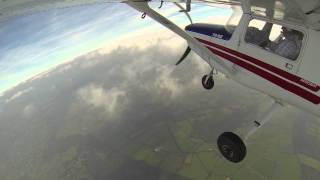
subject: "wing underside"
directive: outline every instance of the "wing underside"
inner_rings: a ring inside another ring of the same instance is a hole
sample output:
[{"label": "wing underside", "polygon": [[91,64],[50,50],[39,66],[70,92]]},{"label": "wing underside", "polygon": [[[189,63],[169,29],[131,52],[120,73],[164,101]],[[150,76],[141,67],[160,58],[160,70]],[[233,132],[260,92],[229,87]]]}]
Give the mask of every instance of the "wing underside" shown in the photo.
[{"label": "wing underside", "polygon": [[[223,4],[242,6],[243,12],[251,13],[255,15],[260,16],[271,18],[280,21],[288,21],[309,27],[316,30],[320,30],[320,0],[191,0],[191,3],[202,3]],[[63,8],[86,5],[90,4],[113,3],[118,3],[128,1],[145,1],[143,0],[0,0],[0,22],[8,19],[12,17],[27,14],[55,9]],[[164,1],[177,2],[186,2],[189,0],[166,0]],[[159,0],[152,0],[155,1],[161,1]]]},{"label": "wing underside", "polygon": [[294,23],[311,28],[316,30],[320,30],[320,0],[197,0],[204,2],[220,3],[233,4],[241,4],[242,8],[245,13],[250,13],[254,15],[276,20],[279,21],[283,21],[287,22]]},{"label": "wing underside", "polygon": [[303,25],[316,30],[320,30],[320,0],[267,0],[263,1],[259,0],[250,0],[249,6],[252,13],[256,15],[263,16],[273,19],[281,21],[287,21]]}]

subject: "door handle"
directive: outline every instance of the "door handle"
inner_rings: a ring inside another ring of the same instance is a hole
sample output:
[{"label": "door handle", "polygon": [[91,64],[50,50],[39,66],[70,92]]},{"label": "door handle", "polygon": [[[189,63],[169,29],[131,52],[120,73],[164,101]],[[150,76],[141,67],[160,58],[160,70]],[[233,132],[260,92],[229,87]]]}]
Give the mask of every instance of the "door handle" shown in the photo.
[{"label": "door handle", "polygon": [[287,69],[292,70],[293,69],[293,65],[289,63],[286,63],[285,66]]}]

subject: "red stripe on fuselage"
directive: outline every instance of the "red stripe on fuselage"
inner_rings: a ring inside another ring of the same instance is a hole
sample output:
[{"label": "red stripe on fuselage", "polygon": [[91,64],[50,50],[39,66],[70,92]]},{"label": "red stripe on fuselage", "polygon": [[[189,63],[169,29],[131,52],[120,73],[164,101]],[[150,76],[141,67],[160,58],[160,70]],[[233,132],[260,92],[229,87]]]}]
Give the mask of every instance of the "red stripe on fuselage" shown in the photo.
[{"label": "red stripe on fuselage", "polygon": [[262,69],[244,61],[238,58],[221,51],[220,51],[209,46],[206,47],[213,53],[223,58],[248,70],[273,83],[281,87],[286,90],[291,92],[315,104],[319,104],[320,102],[320,97],[298,86],[278,77]]},{"label": "red stripe on fuselage", "polygon": [[[208,41],[201,39],[197,38],[195,38],[201,42],[206,44],[217,48],[225,51],[229,53],[234,55],[251,62],[274,73],[275,73],[287,79],[303,86],[315,92],[319,91],[320,90],[320,86],[317,85],[302,78],[287,72],[281,69],[275,67],[260,60],[254,58],[245,54],[239,52],[225,47]],[[309,85],[312,84],[314,85]]]}]

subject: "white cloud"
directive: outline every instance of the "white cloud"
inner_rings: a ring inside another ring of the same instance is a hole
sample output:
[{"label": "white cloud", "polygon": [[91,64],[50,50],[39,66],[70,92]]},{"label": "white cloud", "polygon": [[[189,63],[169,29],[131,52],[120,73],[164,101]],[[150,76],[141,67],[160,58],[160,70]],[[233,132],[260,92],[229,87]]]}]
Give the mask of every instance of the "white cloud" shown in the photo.
[{"label": "white cloud", "polygon": [[[179,83],[179,79],[175,78],[172,73],[177,70],[174,64],[175,63],[169,64],[161,62],[161,58],[157,57],[150,56],[149,54],[144,54],[137,58],[133,58],[132,61],[125,65],[122,69],[116,72],[121,72],[121,74],[125,76],[126,81],[124,82],[124,86],[131,83],[127,81],[132,81],[132,79],[138,79],[143,78],[140,76],[150,76],[146,82],[137,83],[142,88],[147,91],[155,92],[160,94],[163,93],[168,93],[171,99],[179,95],[183,92],[183,87],[187,85]],[[162,47],[164,46],[159,46]]]},{"label": "white cloud", "polygon": [[170,93],[171,98],[178,96],[176,95],[181,95],[181,94],[183,90],[182,86],[184,86],[178,82],[178,79],[174,78],[173,78],[172,74],[175,68],[174,66],[162,66],[157,69],[159,71],[159,75],[156,80],[155,83],[156,87],[157,87]]},{"label": "white cloud", "polygon": [[70,64],[67,64],[63,66],[61,66],[58,70],[59,74],[60,73],[64,72],[68,70],[72,67],[72,64],[68,63]]},{"label": "white cloud", "polygon": [[103,107],[107,113],[112,114],[116,112],[122,108],[122,106],[126,104],[126,92],[116,87],[111,88],[106,90],[103,87],[93,84],[90,85],[85,87],[78,90],[77,93],[78,98],[90,105],[97,107]]},{"label": "white cloud", "polygon": [[8,103],[17,98],[23,95],[24,94],[28,93],[29,92],[34,88],[32,87],[30,87],[28,88],[17,92],[9,98],[7,100],[6,98],[6,103]]},{"label": "white cloud", "polygon": [[29,118],[32,117],[35,111],[35,107],[34,104],[28,104],[23,110],[23,115],[25,118]]}]

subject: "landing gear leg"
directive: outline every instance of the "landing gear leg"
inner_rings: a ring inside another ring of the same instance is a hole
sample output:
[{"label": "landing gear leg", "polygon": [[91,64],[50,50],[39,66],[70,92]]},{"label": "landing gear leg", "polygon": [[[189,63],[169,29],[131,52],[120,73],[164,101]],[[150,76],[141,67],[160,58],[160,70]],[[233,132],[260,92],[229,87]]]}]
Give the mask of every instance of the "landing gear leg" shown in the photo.
[{"label": "landing gear leg", "polygon": [[212,69],[208,75],[204,75],[202,78],[202,84],[205,89],[209,90],[213,88],[214,87],[214,83],[213,74],[214,69]]},{"label": "landing gear leg", "polygon": [[224,157],[228,160],[235,163],[240,162],[245,158],[247,150],[244,141],[241,139],[245,140],[261,127],[267,122],[270,120],[273,114],[283,107],[283,106],[280,102],[275,101],[266,113],[265,113],[260,121],[255,121],[253,122],[253,126],[248,128],[247,132],[242,136],[244,138],[241,138],[237,135],[231,132],[225,132],[221,134],[218,138],[217,143],[219,150]]}]

